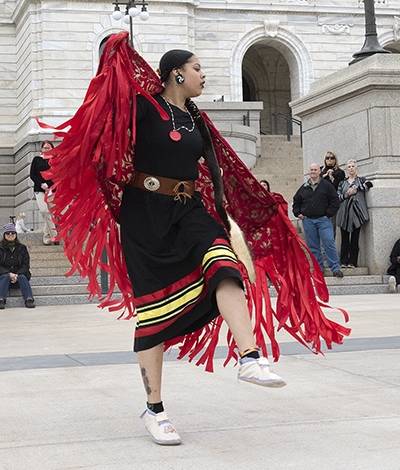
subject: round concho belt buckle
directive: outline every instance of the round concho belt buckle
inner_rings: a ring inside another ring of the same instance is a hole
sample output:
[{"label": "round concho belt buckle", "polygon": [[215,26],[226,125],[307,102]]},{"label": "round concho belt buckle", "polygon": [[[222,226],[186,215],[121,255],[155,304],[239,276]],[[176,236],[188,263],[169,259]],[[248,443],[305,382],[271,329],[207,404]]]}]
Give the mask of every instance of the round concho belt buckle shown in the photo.
[{"label": "round concho belt buckle", "polygon": [[146,177],[143,182],[145,188],[150,191],[155,191],[159,189],[160,187],[160,181],[155,177],[151,177],[153,176],[149,177]]}]

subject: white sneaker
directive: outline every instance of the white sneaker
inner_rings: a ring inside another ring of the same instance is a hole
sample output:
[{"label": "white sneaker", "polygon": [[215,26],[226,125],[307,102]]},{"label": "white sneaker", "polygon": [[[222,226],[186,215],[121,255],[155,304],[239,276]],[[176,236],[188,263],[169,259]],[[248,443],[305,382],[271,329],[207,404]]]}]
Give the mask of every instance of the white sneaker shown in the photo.
[{"label": "white sneaker", "polygon": [[157,444],[164,445],[177,445],[182,443],[181,439],[179,435],[172,424],[169,420],[165,411],[157,414],[147,408],[142,414],[140,418],[144,420],[147,430],[153,439]]},{"label": "white sneaker", "polygon": [[396,291],[396,278],[393,276],[391,276],[388,281],[389,288],[389,292],[391,293],[395,293]]},{"label": "white sneaker", "polygon": [[285,381],[270,369],[270,367],[268,359],[263,357],[257,359],[249,357],[245,358],[239,360],[240,366],[238,373],[238,380],[240,380],[253,383],[261,386],[278,388],[286,385]]}]

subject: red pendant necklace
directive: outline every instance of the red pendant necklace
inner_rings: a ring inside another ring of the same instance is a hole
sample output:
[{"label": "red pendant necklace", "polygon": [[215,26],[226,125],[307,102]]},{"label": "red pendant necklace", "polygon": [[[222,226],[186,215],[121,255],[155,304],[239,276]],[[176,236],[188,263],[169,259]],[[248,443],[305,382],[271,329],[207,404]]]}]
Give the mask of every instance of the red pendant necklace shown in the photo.
[{"label": "red pendant necklace", "polygon": [[177,130],[176,128],[173,110],[172,109],[167,99],[161,94],[161,96],[164,100],[171,114],[172,124],[173,129],[170,131],[169,135],[172,140],[178,142],[182,137],[179,131],[180,129],[184,129],[188,131],[189,132],[193,132],[193,131],[195,127],[195,123],[192,116],[191,115],[186,106],[184,106],[185,111],[188,113],[190,118],[192,122],[192,127],[193,128],[189,129],[185,126],[180,126]]}]

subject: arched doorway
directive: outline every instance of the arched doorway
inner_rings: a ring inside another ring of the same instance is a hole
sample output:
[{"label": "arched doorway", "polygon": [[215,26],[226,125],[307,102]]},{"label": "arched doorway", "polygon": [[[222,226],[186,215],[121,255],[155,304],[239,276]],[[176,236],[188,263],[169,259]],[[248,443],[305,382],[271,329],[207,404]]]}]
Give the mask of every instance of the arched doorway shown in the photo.
[{"label": "arched doorway", "polygon": [[[274,133],[274,122],[272,113],[279,113],[291,116],[291,110],[288,103],[292,100],[291,91],[291,80],[289,64],[282,53],[265,41],[259,41],[248,49],[244,56],[242,64],[243,96],[243,101],[261,101],[265,104],[261,116],[260,129],[262,134],[270,134]],[[278,134],[286,134],[286,121],[283,119],[278,119]]]},{"label": "arched doorway", "polygon": [[385,44],[384,49],[388,50],[393,53],[398,54],[400,53],[400,40],[395,42],[386,45]]}]

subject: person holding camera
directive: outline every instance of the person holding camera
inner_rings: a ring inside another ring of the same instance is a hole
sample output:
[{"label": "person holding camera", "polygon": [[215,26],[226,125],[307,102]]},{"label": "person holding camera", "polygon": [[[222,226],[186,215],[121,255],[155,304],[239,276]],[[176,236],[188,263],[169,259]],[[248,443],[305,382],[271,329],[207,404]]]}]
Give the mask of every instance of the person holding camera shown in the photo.
[{"label": "person holding camera", "polygon": [[365,197],[365,191],[373,186],[372,182],[363,177],[357,176],[357,165],[355,159],[350,159],[347,163],[347,169],[348,177],[339,184],[337,192],[341,202],[337,217],[337,224],[341,229],[341,250],[340,259],[342,268],[353,268],[357,266],[357,262],[359,250],[359,237],[361,226],[369,220],[369,215]]}]

